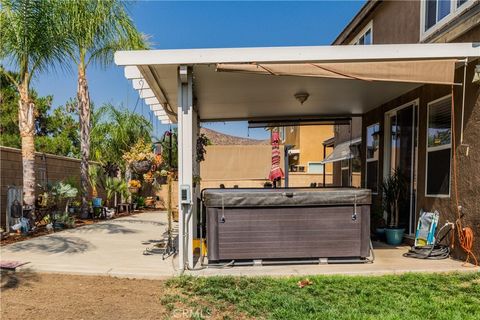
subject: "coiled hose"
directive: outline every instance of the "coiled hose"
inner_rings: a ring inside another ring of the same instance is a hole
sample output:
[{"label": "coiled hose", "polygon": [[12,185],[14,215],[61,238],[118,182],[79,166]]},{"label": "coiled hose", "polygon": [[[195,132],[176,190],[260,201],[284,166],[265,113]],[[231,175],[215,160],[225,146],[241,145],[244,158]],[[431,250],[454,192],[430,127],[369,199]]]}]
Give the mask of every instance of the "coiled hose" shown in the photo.
[{"label": "coiled hose", "polygon": [[447,231],[443,235],[442,237],[435,241],[434,245],[414,246],[406,253],[402,255],[406,257],[421,259],[429,259],[436,260],[447,259],[450,255],[450,245],[446,244],[440,244],[443,240],[450,232],[455,226],[451,223],[447,223],[438,231],[437,236],[441,235],[444,230],[448,227]]}]

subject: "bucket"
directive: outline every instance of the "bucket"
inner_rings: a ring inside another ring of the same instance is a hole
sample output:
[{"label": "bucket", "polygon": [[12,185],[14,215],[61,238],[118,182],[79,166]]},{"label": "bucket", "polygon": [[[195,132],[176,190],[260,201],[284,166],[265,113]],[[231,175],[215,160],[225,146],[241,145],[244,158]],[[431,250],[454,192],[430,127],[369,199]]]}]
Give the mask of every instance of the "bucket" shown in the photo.
[{"label": "bucket", "polygon": [[102,198],[93,198],[92,201],[92,206],[95,207],[101,207],[102,205]]},{"label": "bucket", "polygon": [[402,243],[403,235],[405,230],[404,228],[398,229],[392,229],[386,228],[385,231],[387,243],[390,245],[399,245]]}]

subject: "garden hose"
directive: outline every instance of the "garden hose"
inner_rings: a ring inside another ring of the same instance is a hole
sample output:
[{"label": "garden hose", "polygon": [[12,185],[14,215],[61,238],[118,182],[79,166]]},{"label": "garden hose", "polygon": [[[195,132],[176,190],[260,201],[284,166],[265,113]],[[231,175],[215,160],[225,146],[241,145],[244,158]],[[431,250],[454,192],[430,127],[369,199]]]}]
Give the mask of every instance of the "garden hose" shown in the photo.
[{"label": "garden hose", "polygon": [[448,245],[440,244],[447,236],[454,227],[453,223],[448,222],[438,231],[437,236],[442,234],[443,230],[448,227],[450,227],[441,238],[437,239],[433,245],[417,246],[413,246],[407,253],[403,254],[404,257],[408,257],[412,258],[438,260],[445,259],[449,258],[450,254],[450,246]]}]

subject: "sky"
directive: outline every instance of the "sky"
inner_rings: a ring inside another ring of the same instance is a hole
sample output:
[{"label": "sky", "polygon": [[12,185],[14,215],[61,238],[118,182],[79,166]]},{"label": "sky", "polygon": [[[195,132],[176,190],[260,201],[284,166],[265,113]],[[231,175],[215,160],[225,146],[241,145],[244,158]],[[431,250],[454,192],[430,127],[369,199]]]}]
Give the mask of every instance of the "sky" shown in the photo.
[{"label": "sky", "polygon": [[[137,1],[129,6],[131,16],[140,31],[150,36],[153,49],[175,49],[231,47],[329,45],[358,11],[365,1],[283,1],[279,2],[269,1],[218,1],[210,2],[196,1],[192,2],[180,1]],[[111,103],[117,106],[123,106],[142,114],[154,123],[154,135],[159,136],[169,127],[160,124],[141,100],[137,102],[139,96],[124,77],[122,68],[113,64],[106,68],[91,66],[87,72],[91,99],[95,105]],[[76,82],[75,67],[70,71],[58,71],[48,74],[40,74],[33,83],[34,89],[42,95],[52,94],[54,107],[63,104],[76,94]],[[203,126],[225,133],[249,138],[266,139],[268,135],[264,129],[248,129],[247,122],[231,122],[227,123],[205,123]]]}]

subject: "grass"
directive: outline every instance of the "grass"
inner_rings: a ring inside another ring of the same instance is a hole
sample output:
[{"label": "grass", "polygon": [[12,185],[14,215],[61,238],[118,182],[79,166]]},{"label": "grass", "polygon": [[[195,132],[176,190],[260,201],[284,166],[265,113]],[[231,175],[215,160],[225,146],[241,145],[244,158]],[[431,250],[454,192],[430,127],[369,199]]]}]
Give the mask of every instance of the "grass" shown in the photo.
[{"label": "grass", "polygon": [[264,319],[380,319],[384,320],[395,319],[443,319],[447,320],[462,319],[480,319],[480,273],[428,274],[412,274],[380,276],[315,276],[307,277],[314,283],[301,289],[296,284],[302,278],[240,277],[179,277],[168,281],[166,285],[175,288],[190,301],[202,301],[218,310],[231,308],[248,317]]}]

